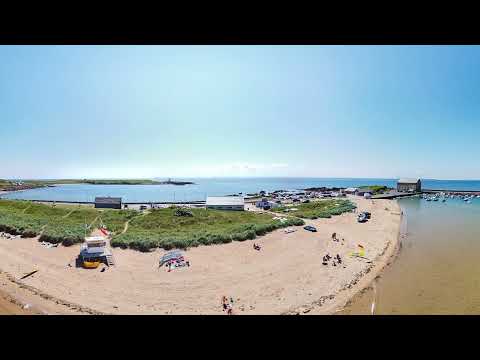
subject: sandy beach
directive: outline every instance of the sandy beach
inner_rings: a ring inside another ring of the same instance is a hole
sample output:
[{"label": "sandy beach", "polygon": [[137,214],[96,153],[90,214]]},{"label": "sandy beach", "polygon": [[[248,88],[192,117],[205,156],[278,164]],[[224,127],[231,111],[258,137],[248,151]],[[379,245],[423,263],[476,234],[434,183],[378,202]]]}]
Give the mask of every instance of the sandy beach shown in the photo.
[{"label": "sandy beach", "polygon": [[[160,248],[150,253],[143,253],[132,250],[113,249],[116,265],[103,272],[98,269],[89,270],[75,267],[75,259],[79,252],[79,245],[69,247],[45,248],[35,239],[0,239],[0,290],[16,300],[18,304],[29,304],[29,311],[36,313],[61,314],[222,314],[221,299],[223,295],[234,298],[234,314],[330,314],[342,308],[353,295],[367,286],[388,262],[397,247],[402,212],[395,200],[367,200],[353,195],[359,211],[370,211],[373,217],[366,223],[357,223],[355,213],[349,213],[327,219],[306,220],[306,224],[315,226],[319,232],[311,233],[298,226],[295,232],[288,234],[279,230],[250,241],[192,248],[184,253],[191,266],[167,272],[165,268],[158,268],[159,257],[166,252]],[[322,258],[327,252],[332,256],[339,254],[343,261],[341,266],[322,265]],[[349,257],[350,252],[358,250],[358,244],[364,246],[366,259]],[[0,313],[24,309],[17,306],[6,308],[8,302],[0,302]],[[23,280],[19,280],[23,275],[35,270],[39,272]],[[340,242],[332,242],[331,235],[335,231]],[[253,249],[253,242],[261,245],[261,252]]]}]

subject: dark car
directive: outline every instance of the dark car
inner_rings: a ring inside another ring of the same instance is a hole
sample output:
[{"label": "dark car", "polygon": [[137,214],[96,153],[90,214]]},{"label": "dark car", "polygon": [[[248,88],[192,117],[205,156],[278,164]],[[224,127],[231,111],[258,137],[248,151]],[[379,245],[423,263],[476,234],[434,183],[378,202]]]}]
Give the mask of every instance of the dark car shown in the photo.
[{"label": "dark car", "polygon": [[363,223],[367,221],[367,216],[365,214],[361,213],[357,218],[357,220],[359,223]]},{"label": "dark car", "polygon": [[361,213],[365,215],[367,219],[370,219],[371,217],[371,213],[366,211],[365,211]]},{"label": "dark car", "polygon": [[313,232],[317,232],[316,228],[312,226],[308,225],[304,227],[305,230]]}]

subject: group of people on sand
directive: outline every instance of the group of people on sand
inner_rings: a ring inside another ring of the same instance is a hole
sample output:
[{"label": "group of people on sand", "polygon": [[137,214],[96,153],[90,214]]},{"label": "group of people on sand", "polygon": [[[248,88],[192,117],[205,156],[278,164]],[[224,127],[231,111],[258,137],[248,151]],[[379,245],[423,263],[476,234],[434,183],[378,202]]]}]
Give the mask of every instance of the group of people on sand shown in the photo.
[{"label": "group of people on sand", "polygon": [[229,300],[226,296],[223,296],[222,299],[222,311],[224,311],[229,315],[233,315],[233,305],[234,301],[232,297],[231,296]]},{"label": "group of people on sand", "polygon": [[183,267],[185,266],[190,267],[190,263],[187,259],[187,261],[178,259],[171,259],[173,260],[169,260],[166,264],[167,269],[168,268],[167,272],[171,272],[171,270],[177,267]]},{"label": "group of people on sand", "polygon": [[342,263],[342,260],[339,254],[338,254],[332,258],[328,252],[327,254],[323,256],[322,260],[323,260],[322,264],[324,265],[328,265],[328,261],[329,261],[332,259],[333,259],[332,264],[333,266],[337,266],[338,263],[339,267]]},{"label": "group of people on sand", "polygon": [[[331,235],[333,241],[336,242],[340,242],[340,240],[337,236],[336,232],[332,233],[332,237]],[[341,244],[344,245],[344,238],[341,239]]]}]

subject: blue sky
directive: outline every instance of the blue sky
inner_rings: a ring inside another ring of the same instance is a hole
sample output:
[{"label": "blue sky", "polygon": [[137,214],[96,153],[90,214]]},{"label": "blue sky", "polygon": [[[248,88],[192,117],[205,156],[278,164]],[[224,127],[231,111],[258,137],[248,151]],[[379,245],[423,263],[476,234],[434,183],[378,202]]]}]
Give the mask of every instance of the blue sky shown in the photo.
[{"label": "blue sky", "polygon": [[476,46],[0,46],[0,130],[2,143],[0,178],[113,178],[229,176],[379,177],[383,178],[410,177],[449,179],[480,179],[480,168],[477,157],[480,152],[480,47]]}]

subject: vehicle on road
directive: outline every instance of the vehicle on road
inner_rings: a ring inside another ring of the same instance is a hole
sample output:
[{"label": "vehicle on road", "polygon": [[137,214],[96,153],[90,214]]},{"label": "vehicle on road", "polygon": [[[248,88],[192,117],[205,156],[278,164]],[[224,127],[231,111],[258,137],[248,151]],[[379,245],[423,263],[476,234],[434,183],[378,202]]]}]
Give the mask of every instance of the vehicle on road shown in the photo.
[{"label": "vehicle on road", "polygon": [[371,213],[367,211],[365,211],[360,214],[364,214],[368,220],[369,219],[371,218]]},{"label": "vehicle on road", "polygon": [[317,232],[317,229],[315,227],[308,225],[303,227],[305,228],[304,229],[308,231],[315,232]]},{"label": "vehicle on road", "polygon": [[359,223],[363,223],[367,221],[367,216],[364,214],[362,213],[358,215],[357,220]]}]

